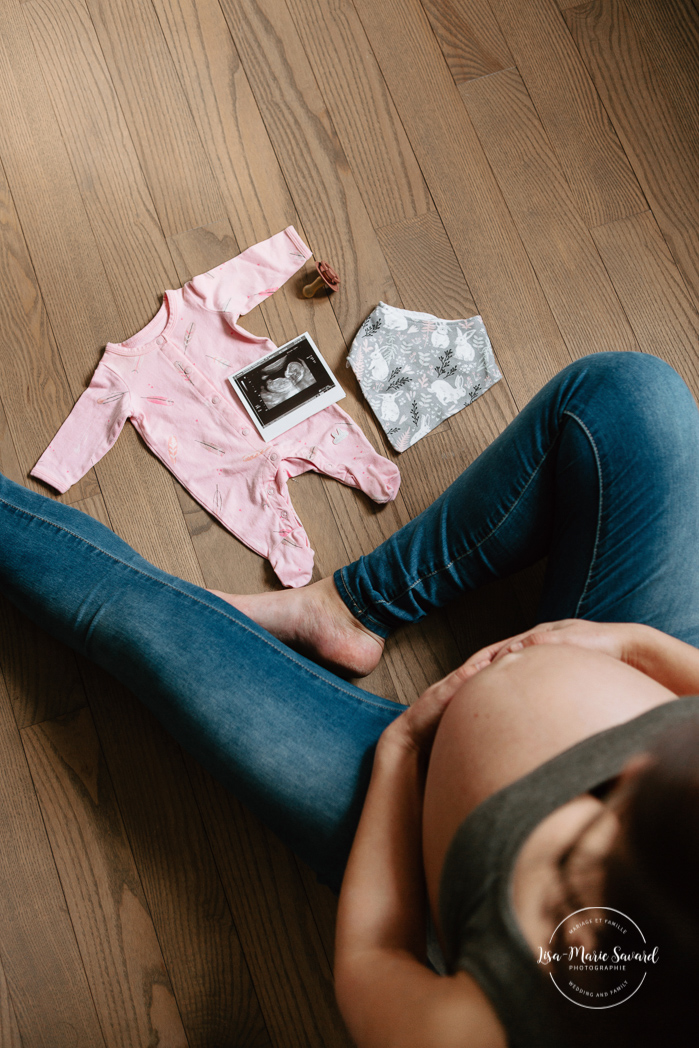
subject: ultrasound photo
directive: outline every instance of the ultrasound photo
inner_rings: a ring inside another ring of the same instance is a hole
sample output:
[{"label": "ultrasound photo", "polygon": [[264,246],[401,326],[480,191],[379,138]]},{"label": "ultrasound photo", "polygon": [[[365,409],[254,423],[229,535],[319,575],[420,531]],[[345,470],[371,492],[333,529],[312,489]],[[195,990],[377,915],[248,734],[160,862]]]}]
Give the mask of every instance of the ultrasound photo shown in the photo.
[{"label": "ultrasound photo", "polygon": [[309,335],[305,333],[229,378],[264,439],[270,439],[346,395],[332,374]]}]

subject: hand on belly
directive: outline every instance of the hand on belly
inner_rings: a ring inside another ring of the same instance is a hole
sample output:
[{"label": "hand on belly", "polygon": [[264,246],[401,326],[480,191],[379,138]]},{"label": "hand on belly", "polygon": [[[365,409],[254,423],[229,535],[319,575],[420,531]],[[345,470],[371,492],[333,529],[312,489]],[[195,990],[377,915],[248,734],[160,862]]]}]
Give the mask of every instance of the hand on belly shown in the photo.
[{"label": "hand on belly", "polygon": [[423,855],[430,899],[434,903],[445,852],[458,825],[482,800],[584,738],[643,713],[647,709],[675,698],[673,693],[630,666],[600,652],[562,645],[541,645],[505,655],[467,680],[455,695],[442,717],[432,748],[425,789],[423,817]]}]

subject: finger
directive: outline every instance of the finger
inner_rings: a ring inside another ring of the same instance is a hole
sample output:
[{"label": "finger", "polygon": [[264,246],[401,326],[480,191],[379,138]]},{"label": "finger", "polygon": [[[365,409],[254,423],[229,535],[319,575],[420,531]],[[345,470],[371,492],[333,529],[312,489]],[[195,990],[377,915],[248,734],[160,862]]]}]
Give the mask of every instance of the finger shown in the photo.
[{"label": "finger", "polygon": [[448,675],[431,685],[423,694],[418,701],[434,702],[438,704],[442,703],[446,704],[472,673],[467,662],[458,667]]},{"label": "finger", "polygon": [[463,681],[455,671],[429,687],[423,694],[418,701],[424,701],[425,703],[446,704],[457,691]]},{"label": "finger", "polygon": [[471,655],[464,665],[464,667],[469,669],[477,667],[481,668],[492,661],[502,647],[516,640],[516,635],[497,642],[496,642],[477,651]]},{"label": "finger", "polygon": [[503,655],[512,649],[512,645],[531,643],[528,639],[535,633],[552,631],[579,621],[572,619],[541,623],[530,629],[497,642],[478,650],[464,663],[445,677],[431,685],[424,694],[432,693],[437,694],[437,688],[441,696],[452,695],[459,686],[482,669],[493,662],[499,654]]},{"label": "finger", "polygon": [[431,743],[438,726],[445,711],[459,686],[454,674],[450,674],[447,678],[437,682],[424,692],[398,719],[403,721],[405,730],[418,748],[423,748]]},{"label": "finger", "polygon": [[493,661],[499,652],[506,653],[503,649],[509,650],[510,646],[521,641],[535,633],[546,632],[562,628],[578,620],[561,620],[550,622],[540,623],[533,627],[483,648],[470,656],[465,665],[469,666]]},{"label": "finger", "polygon": [[563,623],[543,623],[528,631],[510,639],[502,646],[492,660],[494,663],[508,654],[516,652],[525,648],[548,643],[565,643],[565,636],[560,635],[564,627]]},{"label": "finger", "polygon": [[591,646],[592,633],[587,629],[581,634],[579,629],[581,622],[588,626],[586,620],[568,619],[547,623],[541,623],[529,631],[510,640],[502,647],[494,658],[494,662],[510,653],[516,652],[525,648],[545,644],[577,645],[585,647]]},{"label": "finger", "polygon": [[514,646],[522,647],[524,641],[533,633],[540,629],[538,626],[530,630],[526,630],[522,633],[516,633],[514,636],[508,637],[504,640],[500,640],[494,645],[489,645],[470,657],[466,663],[470,667],[477,667],[481,670],[483,665],[489,662],[495,662],[498,657],[507,654],[507,652],[514,650]]}]

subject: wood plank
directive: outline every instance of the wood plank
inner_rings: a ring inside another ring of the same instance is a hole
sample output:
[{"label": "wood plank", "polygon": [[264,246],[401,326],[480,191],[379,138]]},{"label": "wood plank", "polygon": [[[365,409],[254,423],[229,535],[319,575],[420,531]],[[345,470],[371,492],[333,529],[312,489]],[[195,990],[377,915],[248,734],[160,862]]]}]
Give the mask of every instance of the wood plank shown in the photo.
[{"label": "wood plank", "polygon": [[11,1001],[3,968],[0,963],[0,1044],[5,1048],[22,1048],[20,1036]]},{"label": "wood plank", "polygon": [[433,31],[457,85],[480,76],[486,76],[514,65],[514,62],[488,0],[470,0],[466,3],[461,0],[421,0]]},{"label": "wood plank", "polygon": [[405,704],[412,704],[431,684],[445,676],[461,662],[458,645],[451,627],[448,612],[442,608],[432,612],[419,623],[406,625],[387,639],[383,660],[390,673],[399,701]]},{"label": "wood plank", "polygon": [[219,190],[202,146],[195,123],[188,109],[177,72],[152,5],[134,0],[85,0],[147,182],[153,198],[161,226],[166,236],[209,222],[221,220],[225,214]]},{"label": "wood plank", "polygon": [[[0,472],[15,483],[23,484],[23,477],[16,450],[7,419],[7,413],[0,397]],[[2,244],[0,239],[0,251]]]},{"label": "wood plank", "polygon": [[335,1003],[330,966],[316,925],[307,905],[303,881],[290,851],[228,792],[188,756],[186,762],[198,796],[206,799],[202,815],[228,899],[235,914],[242,944],[264,1012],[273,1044],[279,1048],[349,1048],[351,1043]]},{"label": "wood plank", "polygon": [[[87,221],[50,102],[41,80],[33,75],[37,60],[18,1],[9,0],[0,7],[0,109],[3,118],[0,122],[0,150],[7,179],[37,275],[41,280],[43,255],[51,255],[59,293],[55,296],[44,294],[50,317],[55,298],[63,308],[56,311],[57,337],[60,344],[60,320],[72,330],[75,341],[80,341],[87,326],[91,345],[103,345],[109,336],[109,328],[105,321],[111,299],[110,290],[94,242],[85,233]],[[81,386],[89,375],[89,363],[83,363],[77,382]],[[72,377],[68,368],[69,383]]]},{"label": "wood plank", "polygon": [[244,5],[225,0],[221,4],[242,62],[315,257],[329,260],[342,278],[342,290],[331,299],[345,340],[349,341],[379,298],[389,301],[396,292],[369,218],[287,8],[273,0],[264,0]]},{"label": "wood plank", "polygon": [[209,1048],[210,1044],[251,1048],[267,1048],[271,1044],[236,929],[237,915],[232,913],[224,892],[179,745],[140,702],[102,669],[81,658],[80,665],[109,774],[135,862],[185,1030],[191,1048]]},{"label": "wood plank", "polygon": [[79,709],[87,703],[73,652],[20,613],[10,601],[3,596],[0,600],[0,661],[17,726],[23,727]]},{"label": "wood plank", "polygon": [[31,0],[23,5],[24,15],[81,195],[124,326],[137,330],[151,319],[159,307],[158,295],[176,279],[173,266],[156,212],[91,20],[82,0]]},{"label": "wood plank", "polygon": [[589,227],[595,226],[647,209],[647,203],[609,118],[554,0],[530,0],[525,5],[518,0],[492,0],[492,5],[520,73],[569,184],[580,213]]},{"label": "wood plank", "polygon": [[374,227],[387,225],[428,212],[434,207],[419,167],[351,0],[286,0],[298,33],[310,62],[316,82]]},{"label": "wood plank", "polygon": [[586,5],[566,11],[566,19],[572,35],[586,63],[649,202],[652,211],[689,288],[695,304],[699,306],[699,199],[696,192],[699,155],[699,15],[694,5],[669,2],[660,9],[622,0],[594,0]]},{"label": "wood plank", "polygon": [[[43,494],[47,492],[47,486],[27,475],[45,449],[49,434],[53,435],[71,409],[73,401],[42,299],[37,287],[36,277],[4,172],[0,168],[0,281],[3,291],[0,301],[0,378],[3,394],[3,439],[12,445],[12,472],[5,472],[11,479]],[[90,470],[83,479],[59,499],[67,503],[95,494],[99,489],[94,470]]]},{"label": "wood plank", "polygon": [[405,308],[455,318],[471,316],[477,314],[477,307],[440,218],[436,211],[378,229],[377,234],[383,251]]},{"label": "wood plank", "polygon": [[[42,78],[34,76],[37,61],[18,0],[7,0],[0,9],[0,153],[50,322],[64,364],[71,395],[75,400],[84,389],[107,339],[117,341],[130,333],[122,325]],[[115,529],[141,553],[159,566],[196,582],[200,576],[174,490],[174,483],[153,455],[144,452],[132,427],[127,427],[116,445],[95,469]],[[45,445],[55,433],[46,430]]]},{"label": "wood plank", "polygon": [[288,189],[219,4],[217,0],[152,0],[155,10],[211,167],[218,182],[227,213],[241,250],[298,221]]},{"label": "wood plank", "polygon": [[150,1042],[179,1048],[188,1044],[163,960],[89,711],[84,710],[22,730],[23,742],[57,867],[107,1045],[139,1047]]},{"label": "wood plank", "polygon": [[104,500],[101,496],[92,497],[84,499],[74,505],[75,508],[91,516],[98,521],[113,530],[110,518],[109,517]]},{"label": "wood plank", "polygon": [[699,400],[699,362],[696,349],[699,344],[699,315],[676,264],[652,214],[649,212],[597,228],[594,232],[595,241],[626,312],[640,348],[665,359],[679,372]]},{"label": "wood plank", "polygon": [[337,915],[338,897],[325,885],[321,885],[312,869],[295,855],[296,863],[323,948],[328,964],[332,970],[334,966],[335,928]]},{"label": "wood plank", "polygon": [[637,348],[629,325],[591,236],[579,215],[575,200],[538,117],[537,112],[517,70],[511,69],[460,86],[462,96],[558,326],[573,358],[592,352],[631,349]]},{"label": "wood plank", "polygon": [[[217,0],[154,0],[154,5],[207,154],[218,181],[230,222],[208,224],[213,239],[192,231],[200,246],[195,249],[187,231],[182,235],[189,240],[189,265],[182,265],[176,258],[180,280],[211,267],[211,259],[226,260],[221,251],[228,250],[228,257],[291,224],[308,240],[290,195],[289,189]],[[274,340],[281,344],[307,329],[327,357],[344,352],[345,345],[328,298],[308,301],[299,292],[314,267],[310,261],[299,274],[259,307]],[[176,256],[178,236],[169,238],[170,249]]]},{"label": "wood plank", "polygon": [[570,359],[506,207],[455,84],[418,0],[387,0],[379,6],[370,0],[356,0],[357,9],[427,182],[449,238],[519,406],[523,405],[539,387]]},{"label": "wood plank", "polygon": [[46,833],[21,741],[11,710],[8,694],[0,677],[0,876],[0,956],[22,1043],[27,1048],[67,1048],[104,1046],[104,1041]]}]

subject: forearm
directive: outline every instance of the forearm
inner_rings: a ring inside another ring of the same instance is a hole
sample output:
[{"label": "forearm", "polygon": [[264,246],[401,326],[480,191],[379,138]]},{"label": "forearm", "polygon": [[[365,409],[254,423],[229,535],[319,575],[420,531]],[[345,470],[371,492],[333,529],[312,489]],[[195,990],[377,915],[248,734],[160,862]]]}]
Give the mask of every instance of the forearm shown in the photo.
[{"label": "forearm", "polygon": [[429,688],[384,731],[377,747],[369,788],[343,881],[339,903],[336,935],[335,986],[339,1007],[358,1048],[415,1048],[451,1044],[440,1034],[441,993],[446,983],[425,965],[426,897],[422,849],[422,818],[427,761],[439,722],[459,683],[452,674]]},{"label": "forearm", "polygon": [[684,642],[649,626],[636,626],[633,645],[628,661],[651,678],[666,687],[677,695],[699,694],[699,650]]},{"label": "forearm", "polygon": [[338,1005],[356,1044],[364,1048],[387,1044],[384,1027],[397,1028],[407,1003],[399,987],[409,986],[417,968],[426,975],[433,974],[423,967],[425,950],[425,895],[421,833],[424,780],[423,760],[417,751],[382,736],[376,751],[370,784],[341,887],[336,928],[334,977]]},{"label": "forearm", "polygon": [[[499,1023],[483,992],[465,976],[441,977],[424,965],[426,901],[422,856],[422,814],[427,752],[423,744],[414,748],[399,744],[389,728],[378,745],[370,786],[344,878],[339,903],[336,938],[335,989],[340,1009],[356,1048],[489,1048],[504,1048],[505,1042]],[[423,710],[443,708],[443,700],[428,691],[409,712],[413,713],[421,702]],[[430,731],[414,717],[417,737],[429,744]]]},{"label": "forearm", "polygon": [[336,936],[336,978],[342,979],[343,972],[351,967],[352,961],[367,950],[379,949],[407,951],[424,960],[425,932],[425,895],[422,859],[421,823],[425,772],[417,752],[382,738],[377,747],[369,788],[344,877],[339,901]]}]

